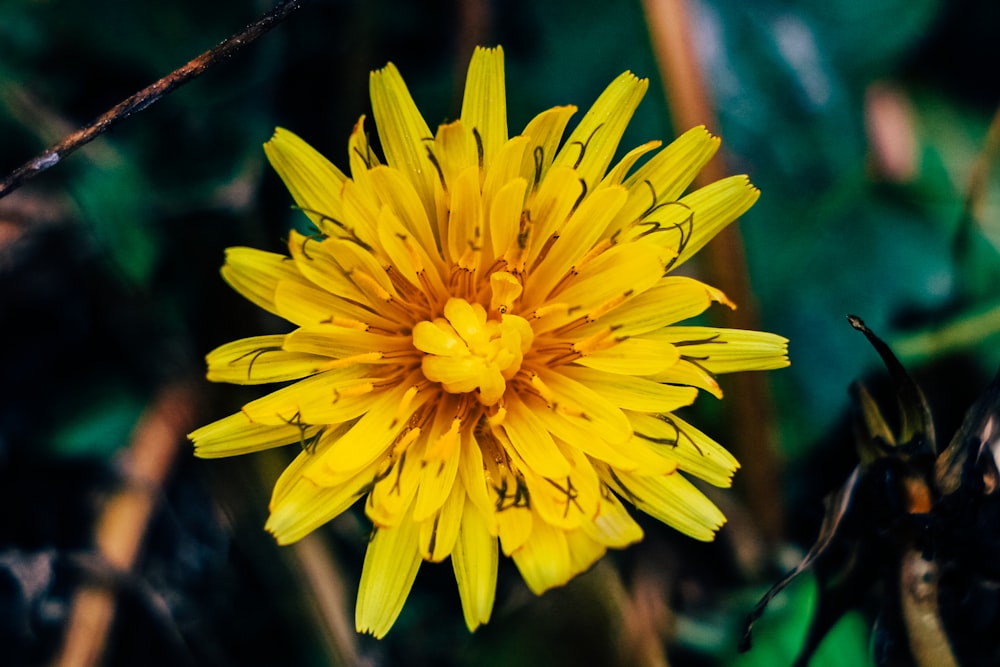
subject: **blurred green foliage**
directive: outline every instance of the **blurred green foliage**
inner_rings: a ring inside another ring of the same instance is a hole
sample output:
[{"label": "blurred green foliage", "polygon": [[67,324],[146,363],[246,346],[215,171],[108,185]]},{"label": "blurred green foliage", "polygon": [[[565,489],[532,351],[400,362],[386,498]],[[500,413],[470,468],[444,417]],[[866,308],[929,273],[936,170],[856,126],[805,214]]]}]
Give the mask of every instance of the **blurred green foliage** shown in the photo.
[{"label": "blurred green foliage", "polygon": [[[853,451],[838,426],[847,408],[845,388],[878,362],[843,317],[856,312],[943,387],[961,385],[967,397],[1000,362],[996,285],[1000,284],[1000,179],[988,178],[981,206],[961,238],[963,200],[1000,91],[997,81],[975,76],[1000,56],[994,34],[998,10],[989,0],[753,0],[692,2],[696,44],[715,103],[730,172],[748,172],[764,196],[741,223],[762,328],[791,338],[792,368],[773,375],[779,443],[789,469],[781,495],[794,501],[789,539],[810,541],[822,494],[840,484],[835,471],[847,469]],[[226,340],[282,328],[228,291],[217,275],[225,246],[245,244],[280,252],[285,232],[299,217],[259,149],[276,124],[292,129],[344,167],[349,129],[368,110],[366,73],[391,59],[399,66],[431,127],[457,113],[456,83],[464,71],[462,11],[478,3],[316,0],[270,34],[27,185],[0,210],[16,222],[17,236],[0,247],[0,323],[6,339],[0,438],[0,488],[13,476],[44,480],[69,457],[85,455],[110,465],[147,398],[166,379],[198,371],[203,353]],[[0,8],[0,172],[11,170],[69,131],[231,34],[269,6],[264,2],[5,1]],[[538,111],[560,103],[587,106],[613,77],[627,68],[654,81],[622,146],[673,135],[641,6],[637,3],[490,1],[482,41],[505,45],[511,130],[516,133]],[[186,462],[175,484],[203,489],[177,518],[214,537],[194,537],[185,570],[163,585],[183,623],[295,625],[295,604],[277,605],[281,567],[267,538],[236,537],[230,548],[205,523],[205,464]],[[530,664],[527,647],[546,645],[553,628],[509,616],[503,604],[523,593],[511,571],[503,579],[495,624],[468,638],[457,615],[449,567],[423,574],[398,626],[383,644],[362,641],[367,654],[386,663],[423,664],[419,650],[432,651],[439,664]],[[683,594],[670,599],[692,624],[712,628],[719,645],[688,647],[673,657],[677,665],[779,665],[791,660],[813,597],[806,586],[795,587],[759,633],[754,651],[736,660],[731,650],[742,615],[760,584],[720,573],[695,575],[679,569],[721,601],[712,612],[685,610]],[[871,135],[869,93],[876,82],[890,84],[906,102],[902,136],[913,142],[911,174],[893,178],[880,170]],[[867,649],[867,619],[851,615],[830,638],[813,665],[858,665]],[[301,656],[301,664],[323,664],[323,655],[297,632],[280,639],[255,638],[261,665],[279,655]],[[219,647],[195,632],[195,664],[250,664],[231,631],[219,633]],[[30,543],[23,521],[1,523],[0,551],[50,546],[83,548],[64,536]],[[251,393],[229,387],[207,394],[206,419],[235,410]],[[364,539],[335,530],[334,542],[353,586]],[[587,606],[588,584],[532,603]],[[226,606],[212,582],[246,590],[239,609]],[[818,479],[807,463],[818,456],[840,461]],[[569,664],[574,651],[553,650],[544,664]],[[940,343],[932,334],[951,325],[965,334]],[[141,648],[117,652],[114,664],[128,664]],[[258,531],[263,504],[242,527]],[[637,557],[625,553],[620,562],[626,578]],[[63,500],[74,504],[80,486],[68,485]],[[423,614],[442,615],[440,624],[420,623]],[[256,590],[265,610],[248,608]]]}]

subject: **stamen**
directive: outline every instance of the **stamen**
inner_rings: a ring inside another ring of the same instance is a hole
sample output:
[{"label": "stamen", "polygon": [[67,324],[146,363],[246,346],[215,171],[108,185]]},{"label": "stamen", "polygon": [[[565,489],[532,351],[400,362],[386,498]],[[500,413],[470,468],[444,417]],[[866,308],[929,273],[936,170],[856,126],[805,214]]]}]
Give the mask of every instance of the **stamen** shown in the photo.
[{"label": "stamen", "polygon": [[547,255],[555,243],[560,237],[559,232],[554,232],[546,241],[540,250],[532,266],[532,270],[536,270]]},{"label": "stamen", "polygon": [[416,427],[405,430],[397,439],[393,446],[390,457],[395,458],[403,455],[408,447],[419,438],[421,431],[420,427]]},{"label": "stamen", "polygon": [[404,234],[398,234],[398,236],[402,242],[413,264],[416,273],[422,273],[425,269],[419,253],[419,247],[411,236]]},{"label": "stamen", "polygon": [[377,298],[387,303],[393,302],[393,295],[386,290],[378,281],[366,272],[356,269],[349,272],[349,276],[359,288],[374,293]]},{"label": "stamen", "polygon": [[583,512],[583,508],[578,500],[579,494],[572,481],[571,476],[566,476],[566,486],[564,487],[554,480],[550,478],[543,478],[550,484],[566,496],[564,513],[564,517],[568,516],[571,505],[575,506],[578,511]]},{"label": "stamen", "polygon": [[507,413],[506,407],[496,406],[496,410],[491,414],[487,414],[487,421],[490,427],[500,426],[505,420]]},{"label": "stamen", "polygon": [[336,326],[368,332],[372,327],[368,324],[359,320],[337,316],[331,316],[331,317],[321,321],[321,323],[327,323]]},{"label": "stamen", "polygon": [[342,398],[349,397],[360,396],[371,392],[375,390],[376,386],[373,382],[365,382],[345,388],[334,388],[333,393],[333,402],[336,402]]},{"label": "stamen", "polygon": [[583,410],[576,406],[564,404],[556,400],[554,392],[544,383],[538,375],[533,373],[530,378],[531,385],[547,403],[550,409],[561,415],[586,419],[589,420],[588,416]]},{"label": "stamen", "polygon": [[550,298],[556,295],[566,288],[571,279],[577,276],[588,264],[594,260],[601,254],[614,245],[614,237],[607,239],[602,239],[592,248],[574,265],[567,272],[552,289],[549,294]]},{"label": "stamen", "polygon": [[478,166],[482,172],[484,165],[484,157],[485,151],[482,137],[477,127],[473,127],[472,132],[477,148]]},{"label": "stamen", "polygon": [[448,191],[446,180],[441,166],[430,146],[427,146],[426,149],[428,158],[434,167],[437,173],[439,181],[441,184],[443,191],[447,193]]},{"label": "stamen", "polygon": [[566,303],[560,302],[555,303],[550,303],[535,309],[530,315],[530,319],[538,320],[550,315],[563,314],[570,314],[577,307],[573,307]]},{"label": "stamen", "polygon": [[520,281],[512,274],[505,272],[498,271],[490,274],[490,285],[492,294],[490,304],[490,311],[501,315],[511,311],[514,301],[523,293],[523,287]]},{"label": "stamen", "polygon": [[425,463],[436,459],[444,463],[453,453],[460,440],[460,432],[462,421],[456,416],[452,421],[451,425],[448,431],[441,435],[427,450],[423,458]]},{"label": "stamen", "polygon": [[603,127],[603,123],[597,125],[584,142],[578,141],[572,142],[573,145],[580,145],[580,153],[576,161],[573,165],[574,169],[578,169],[585,156],[589,144],[599,130]]},{"label": "stamen", "polygon": [[[341,221],[331,216],[314,209],[296,206],[297,209],[307,214],[315,215],[323,221],[331,223],[346,234],[340,238],[351,241],[368,251],[372,250],[371,246],[361,240],[353,228],[347,225]],[[306,259],[311,260],[305,248],[307,242],[311,240],[319,242],[328,237],[322,234],[308,235],[304,238],[302,246],[302,252]]]},{"label": "stamen", "polygon": [[618,327],[609,327],[576,343],[562,342],[536,349],[536,354],[541,358],[547,357],[546,364],[550,367],[567,364],[595,352],[610,348],[627,338],[623,337],[613,337],[613,333]]},{"label": "stamen", "polygon": [[534,147],[533,152],[534,170],[534,174],[532,186],[533,190],[538,185],[541,179],[544,160],[544,150],[542,146],[539,145]]},{"label": "stamen", "polygon": [[475,294],[475,277],[473,271],[468,268],[460,266],[454,266],[449,277],[449,286],[451,294],[467,300]]},{"label": "stamen", "polygon": [[251,380],[253,367],[259,357],[268,352],[280,352],[283,348],[279,346],[267,346],[265,347],[250,351],[228,362],[229,367],[235,365],[247,357],[251,357],[251,358],[247,367],[247,380]]},{"label": "stamen", "polygon": [[625,292],[609,300],[597,308],[589,312],[586,317],[589,323],[598,319],[623,303],[634,293],[634,290],[630,289]]},{"label": "stamen", "polygon": [[554,403],[554,395],[552,391],[541,379],[536,373],[532,373],[530,377],[530,384],[548,404]]},{"label": "stamen", "polygon": [[583,340],[573,344],[573,350],[583,356],[599,351],[609,349],[624,339],[613,337],[614,327],[609,327]]},{"label": "stamen", "polygon": [[571,272],[578,273],[581,271],[601,254],[612,247],[616,242],[614,236],[599,241],[572,267]]},{"label": "stamen", "polygon": [[394,428],[398,424],[401,417],[408,409],[410,405],[416,397],[419,391],[418,385],[411,385],[404,393],[403,397],[401,399],[395,415],[390,424],[390,428]]},{"label": "stamen", "polygon": [[679,445],[681,437],[685,438],[701,456],[705,455],[702,449],[698,445],[693,438],[681,429],[673,419],[668,415],[662,414],[657,416],[657,418],[672,427],[676,433],[676,438],[674,446]]}]

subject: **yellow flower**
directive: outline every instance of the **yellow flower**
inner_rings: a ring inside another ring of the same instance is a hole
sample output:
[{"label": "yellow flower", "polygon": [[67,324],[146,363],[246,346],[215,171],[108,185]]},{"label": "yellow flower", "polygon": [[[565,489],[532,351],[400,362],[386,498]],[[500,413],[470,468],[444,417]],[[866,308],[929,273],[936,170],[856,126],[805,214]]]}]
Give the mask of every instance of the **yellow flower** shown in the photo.
[{"label": "yellow flower", "polygon": [[295,542],[362,499],[375,528],[363,566],[356,612],[357,629],[382,637],[400,613],[421,562],[451,558],[469,630],[489,620],[494,600],[499,550],[513,558],[529,588],[537,594],[564,583],[593,564],[609,547],[621,548],[643,537],[622,500],[697,539],[711,540],[725,517],[681,472],[727,487],[738,464],[726,450],[672,412],[693,402],[700,389],[721,397],[714,374],[775,368],[787,365],[786,340],[770,333],[675,325],[717,302],[732,306],[720,291],[691,278],[669,274],[754,203],[759,193],[743,175],[727,178],[682,196],[695,175],[714,153],[720,141],[701,127],[689,131],[633,170],[638,159],[661,148],[656,140],[634,149],[608,169],[623,132],[648,84],[626,72],[612,82],[565,141],[560,141],[575,106],[556,107],[538,114],[518,136],[508,137],[502,50],[477,48],[469,67],[461,117],[431,133],[393,64],[371,74],[371,102],[386,164],[370,148],[362,116],[348,141],[349,178],[293,133],[279,128],[265,147],[268,158],[318,232],[314,237],[290,232],[289,257],[248,248],[230,248],[222,272],[229,284],[252,302],[297,326],[293,333],[249,338],[226,344],[207,355],[209,380],[245,384],[297,381],[244,406],[242,411],[193,432],[196,454],[210,459],[296,443],[302,450],[276,483],[266,528],[283,544]]}]

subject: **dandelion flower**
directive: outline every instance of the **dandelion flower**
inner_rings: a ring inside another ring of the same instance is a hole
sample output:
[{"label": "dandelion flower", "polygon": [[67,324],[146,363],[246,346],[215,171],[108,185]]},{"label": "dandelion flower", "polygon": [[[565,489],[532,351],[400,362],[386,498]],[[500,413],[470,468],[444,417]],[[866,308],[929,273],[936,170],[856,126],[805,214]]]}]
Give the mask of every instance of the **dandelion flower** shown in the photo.
[{"label": "dandelion flower", "polygon": [[687,478],[727,487],[738,464],[726,450],[673,413],[694,401],[700,389],[721,397],[715,374],[787,366],[786,339],[767,333],[677,324],[717,303],[732,305],[718,289],[671,272],[753,204],[759,194],[745,176],[733,176],[684,195],[694,176],[716,151],[720,140],[699,126],[662,149],[658,140],[641,145],[610,166],[624,130],[648,85],[627,71],[612,82],[565,140],[561,140],[575,106],[556,107],[540,113],[514,138],[508,135],[502,50],[479,48],[471,59],[460,117],[432,134],[393,64],[371,74],[370,92],[384,163],[370,147],[362,116],[348,140],[349,177],[293,133],[279,128],[264,150],[317,234],[289,233],[289,256],[241,247],[228,249],[222,275],[238,293],[297,327],[289,334],[251,337],[224,345],[207,355],[209,380],[241,384],[289,383],[191,434],[198,457],[222,457],[296,443],[302,450],[276,482],[266,527],[282,545],[295,542],[361,500],[374,528],[362,572],[356,611],[357,629],[381,637],[389,630],[403,607],[421,562],[451,559],[467,625],[473,630],[492,615],[499,553],[512,557],[529,588],[537,594],[571,580],[606,552],[641,540],[642,532],[625,507],[626,502],[698,540],[711,540],[725,517]]}]

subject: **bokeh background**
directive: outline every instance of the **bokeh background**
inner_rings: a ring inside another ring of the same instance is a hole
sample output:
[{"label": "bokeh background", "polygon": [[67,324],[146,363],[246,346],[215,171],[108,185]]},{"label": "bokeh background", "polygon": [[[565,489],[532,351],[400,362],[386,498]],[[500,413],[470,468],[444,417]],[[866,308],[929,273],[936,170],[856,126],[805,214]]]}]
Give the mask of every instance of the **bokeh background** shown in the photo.
[{"label": "bokeh background", "polygon": [[[740,304],[759,327],[789,337],[792,366],[756,383],[757,430],[746,431],[732,412],[742,399],[732,390],[720,404],[706,395],[686,416],[736,451],[743,465],[734,489],[711,492],[731,520],[714,544],[697,544],[643,518],[645,542],[612,555],[566,587],[535,599],[509,562],[502,562],[494,620],[471,636],[465,629],[450,565],[425,565],[396,627],[383,642],[353,634],[353,602],[369,529],[361,511],[349,513],[298,546],[279,549],[262,529],[270,487],[292,452],[271,452],[232,460],[196,461],[183,433],[234,411],[261,389],[209,385],[203,378],[202,355],[229,339],[286,329],[228,289],[218,275],[225,247],[244,244],[279,252],[288,227],[302,222],[260,148],[277,125],[292,129],[343,167],[349,130],[369,108],[366,74],[390,60],[398,65],[430,126],[456,116],[469,52],[477,43],[504,45],[512,133],[542,109],[571,102],[585,109],[612,78],[627,68],[652,81],[622,146],[676,136],[678,87],[667,97],[652,5],[677,3],[498,0],[314,0],[258,41],[105,135],[0,202],[0,665],[80,664],[63,649],[78,592],[91,591],[118,610],[108,627],[91,632],[107,665],[783,665],[792,662],[816,599],[807,577],[777,599],[758,627],[753,651],[736,656],[744,616],[771,582],[798,559],[817,534],[824,495],[839,486],[855,463],[846,389],[854,379],[883,383],[878,357],[844,319],[855,312],[889,342],[927,390],[944,443],[1000,363],[1000,182],[990,171],[1000,134],[989,127],[1000,98],[1000,5],[989,0],[688,0],[684,25],[711,104],[703,122],[722,136],[726,172],[748,173],[764,194],[727,241],[746,261],[740,277],[749,302]],[[0,177],[123,99],[229,36],[272,6],[260,1],[1,0],[0,5]],[[873,607],[862,607],[839,623],[812,665],[866,665]],[[118,571],[96,554],[105,545],[139,545],[132,570]]]}]

